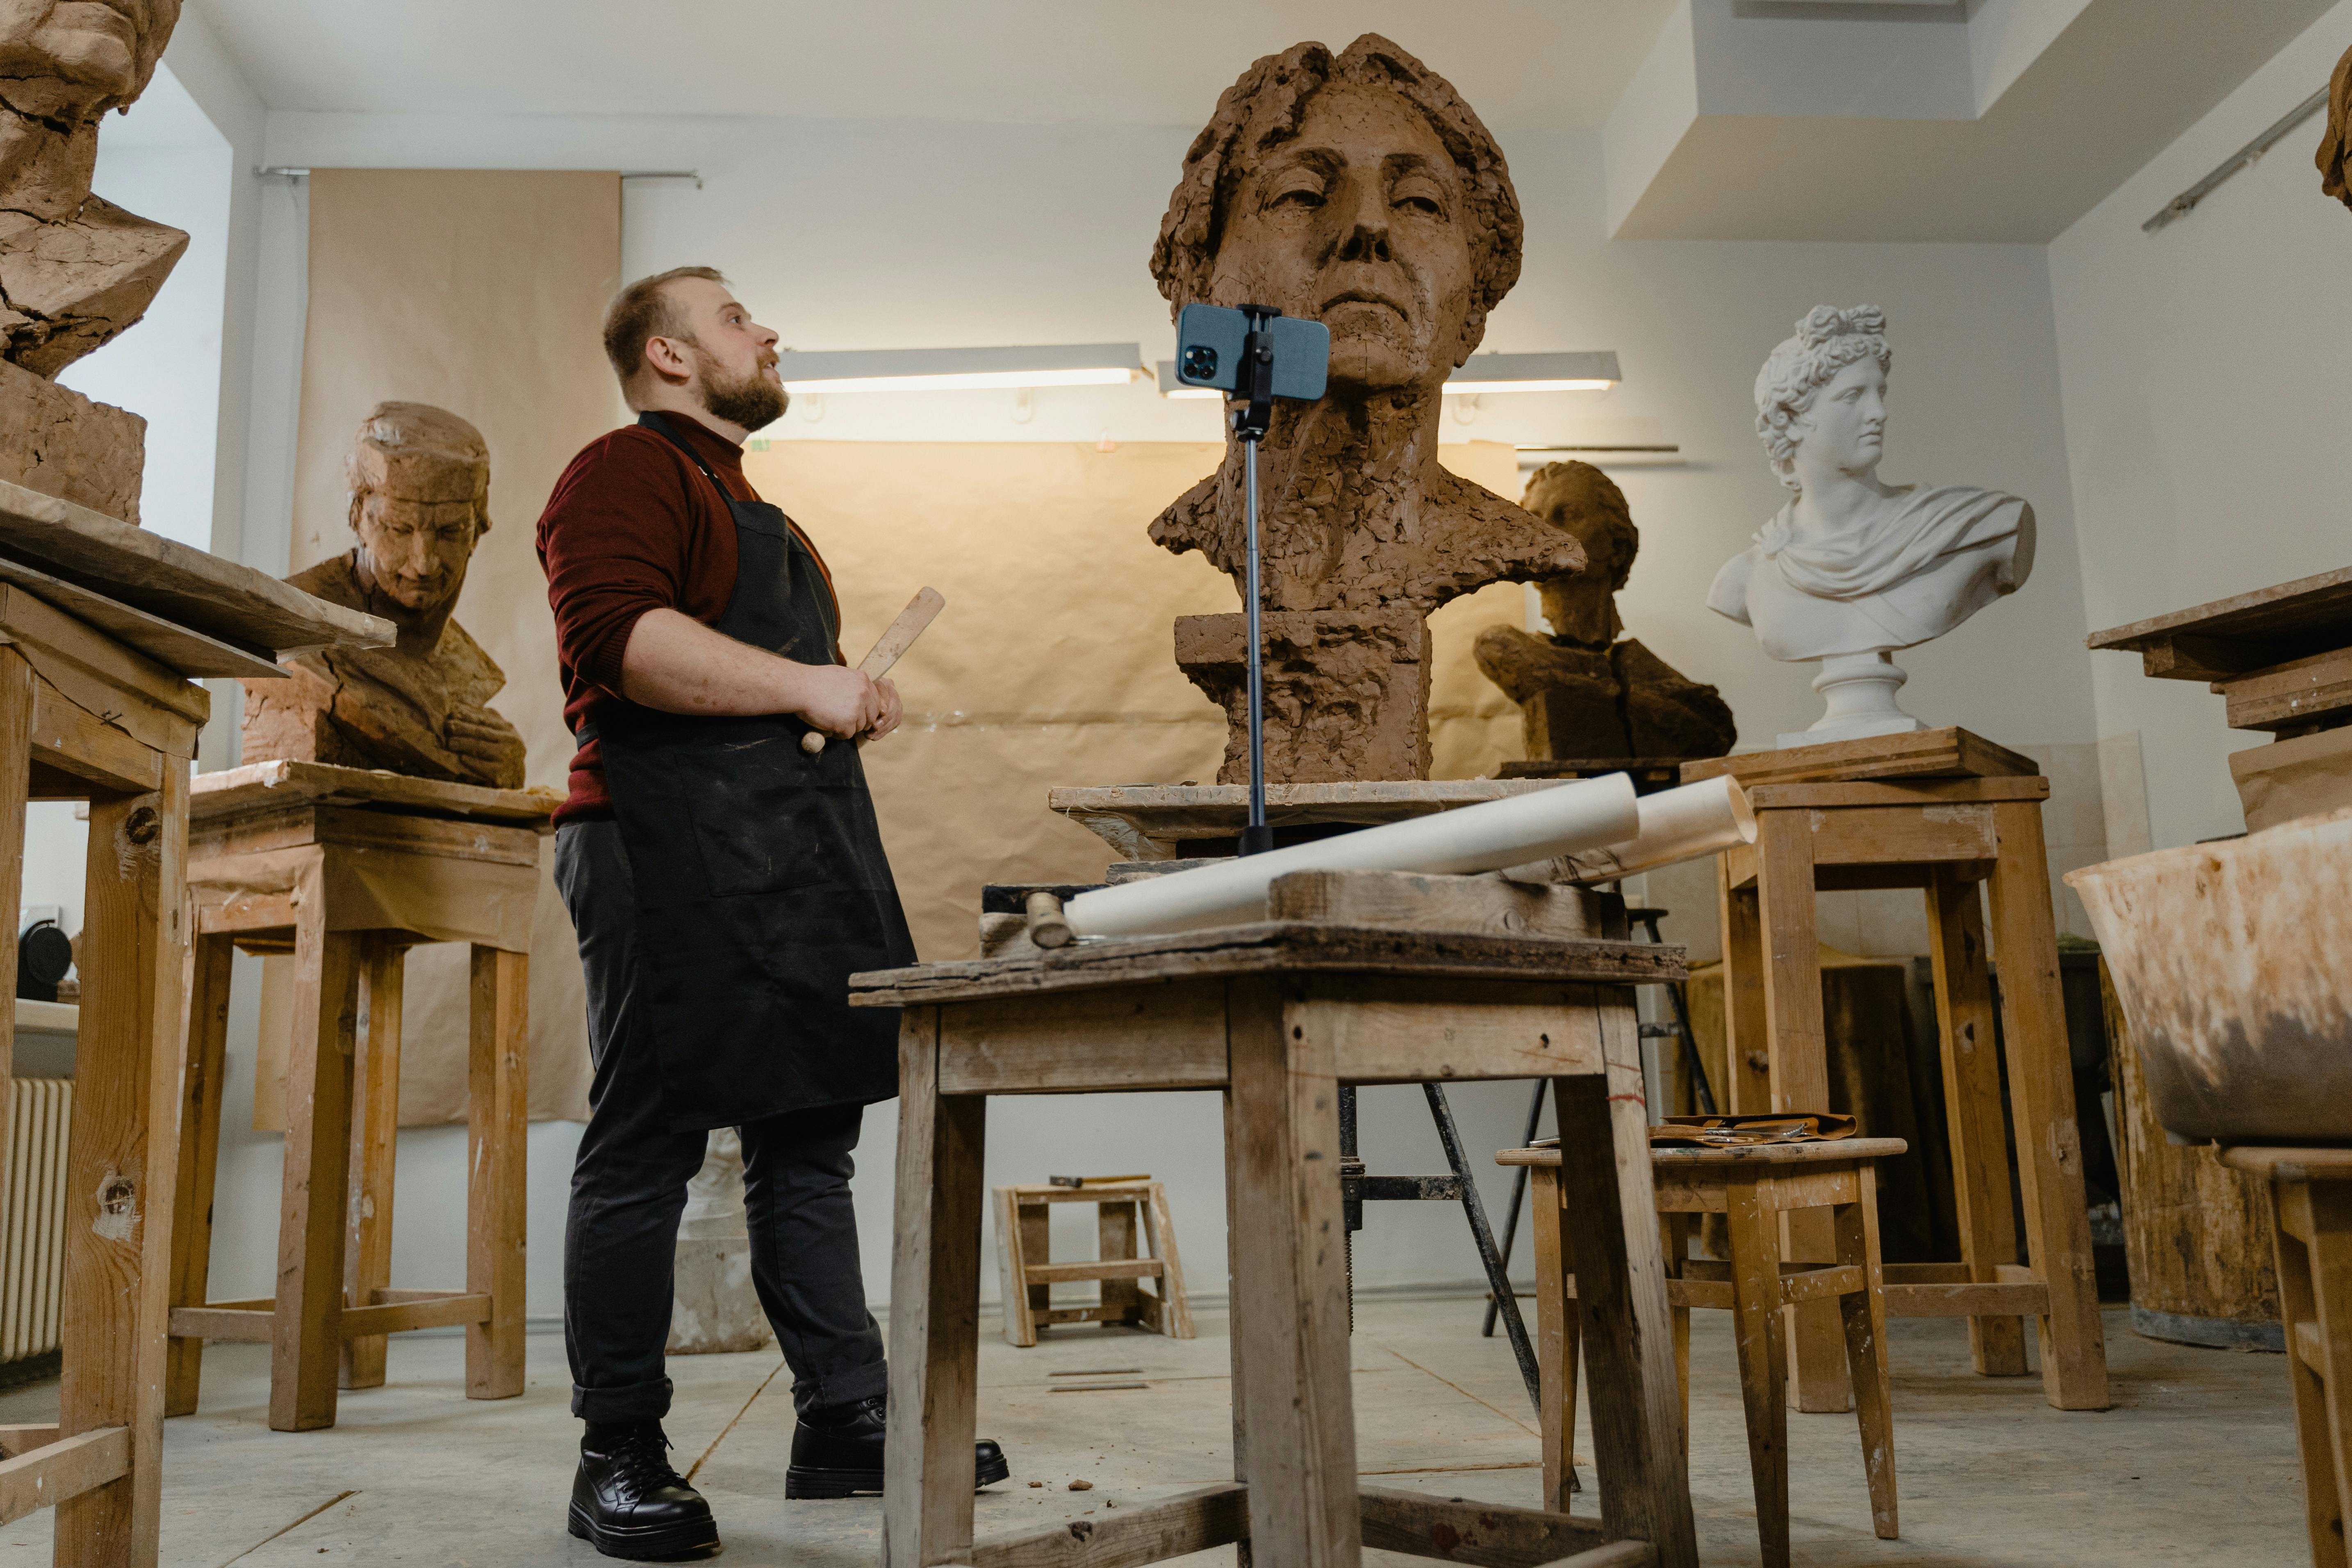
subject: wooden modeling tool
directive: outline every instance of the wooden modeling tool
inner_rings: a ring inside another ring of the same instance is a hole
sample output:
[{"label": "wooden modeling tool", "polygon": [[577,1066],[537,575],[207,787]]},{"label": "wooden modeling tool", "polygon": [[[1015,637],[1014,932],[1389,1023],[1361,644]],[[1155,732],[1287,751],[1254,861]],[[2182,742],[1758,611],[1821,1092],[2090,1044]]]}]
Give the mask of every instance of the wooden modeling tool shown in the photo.
[{"label": "wooden modeling tool", "polygon": [[[936,589],[923,587],[880,637],[857,669],[873,679],[886,675],[944,607],[944,597]],[[827,740],[823,732],[812,729],[802,740],[803,751],[814,756],[823,751]]]}]

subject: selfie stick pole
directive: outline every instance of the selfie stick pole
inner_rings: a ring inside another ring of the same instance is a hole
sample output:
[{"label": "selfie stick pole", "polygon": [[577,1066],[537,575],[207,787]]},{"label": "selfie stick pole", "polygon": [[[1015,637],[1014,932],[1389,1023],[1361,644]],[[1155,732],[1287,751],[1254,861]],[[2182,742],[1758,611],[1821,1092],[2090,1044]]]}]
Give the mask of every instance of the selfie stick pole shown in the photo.
[{"label": "selfie stick pole", "polygon": [[1245,591],[1248,647],[1246,681],[1249,758],[1248,823],[1240,837],[1238,852],[1244,857],[1272,849],[1275,842],[1266,820],[1264,741],[1263,654],[1260,569],[1258,447],[1270,425],[1274,353],[1266,325],[1280,310],[1247,305],[1241,307],[1250,320],[1235,393],[1248,401],[1233,413],[1234,430],[1244,447],[1246,539]]}]

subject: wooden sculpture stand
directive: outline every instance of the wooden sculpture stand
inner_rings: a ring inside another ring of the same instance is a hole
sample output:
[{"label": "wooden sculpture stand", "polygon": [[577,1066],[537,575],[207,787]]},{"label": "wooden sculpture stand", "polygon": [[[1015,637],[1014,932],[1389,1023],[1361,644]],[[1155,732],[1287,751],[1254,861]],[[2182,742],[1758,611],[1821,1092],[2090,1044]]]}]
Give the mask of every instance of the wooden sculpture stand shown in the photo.
[{"label": "wooden sculpture stand", "polygon": [[[468,1398],[509,1398],[523,1392],[528,946],[547,802],[538,795],[397,778],[313,763],[276,763],[200,778],[188,877],[197,909],[173,1267],[165,1413],[191,1414],[197,1405],[204,1340],[249,1340],[272,1345],[269,1426],[300,1431],[334,1425],[338,1388],[381,1385],[387,1333],[463,1323]],[[412,945],[469,939],[471,950],[467,1257],[464,1290],[392,1289],[389,1280],[404,951]],[[232,951],[292,954],[297,970],[275,1298],[206,1302]],[[362,983],[368,1027],[357,1037]]]},{"label": "wooden sculpture stand", "polygon": [[[1135,1327],[1178,1340],[1195,1336],[1178,1249],[1162,1184],[1146,1177],[1130,1180],[1087,1180],[1083,1186],[1020,1184],[993,1189],[1004,1337],[1015,1348],[1033,1348],[1045,1326],[1096,1322]],[[1097,1205],[1097,1258],[1055,1263],[1050,1257],[1051,1205],[1082,1202]],[[1053,1308],[1049,1296],[1053,1284],[1099,1281],[1100,1300],[1095,1306]],[[1154,1290],[1142,1289],[1143,1279],[1154,1280]]]},{"label": "wooden sculpture stand", "polygon": [[[1244,1540],[1256,1568],[1356,1568],[1367,1545],[1508,1568],[1556,1563],[1696,1564],[1649,1162],[1633,985],[1680,977],[1679,950],[1623,942],[1502,938],[1287,921],[1076,946],[1047,955],[936,964],[853,978],[855,1002],[904,1007],[883,1562],[890,1568],[1139,1565]],[[990,1094],[1179,1091],[1221,1091],[1226,1110],[1235,1481],[1097,1519],[974,1542],[973,1454],[985,1111]],[[1339,1156],[1339,1084],[1552,1077],[1584,1225],[1577,1230],[1601,1488],[1601,1521],[1358,1486]]]},{"label": "wooden sculpture stand", "polygon": [[2236,1146],[2222,1152],[2223,1163],[2271,1182],[2276,1206],[2275,1243],[2288,1373],[2293,1390],[2314,1568],[2347,1568],[2347,1521],[2352,1521],[2352,1148],[2311,1149]]},{"label": "wooden sculpture stand", "polygon": [[[1963,1261],[1886,1266],[1886,1309],[1891,1316],[1968,1316],[1975,1370],[1992,1376],[2027,1373],[2020,1317],[2036,1318],[2045,1394],[2054,1408],[2095,1411],[2110,1405],[2083,1179],[2041,810],[2050,787],[2030,761],[1959,730],[1944,730],[1691,763],[1686,781],[1731,773],[1746,786],[1759,826],[1756,843],[1724,855],[1721,906],[1730,1110],[1740,1114],[1829,1108],[1815,890],[1916,888],[1926,891]],[[1824,1301],[1791,1311],[1792,1400],[1804,1411],[1844,1411],[1851,1402],[1837,1310]],[[2001,1023],[2030,1264],[2019,1264],[1979,881],[1990,894],[1992,951],[2000,956]],[[1790,1258],[1824,1264],[1834,1256],[1827,1215],[1798,1214],[1788,1217]]]}]

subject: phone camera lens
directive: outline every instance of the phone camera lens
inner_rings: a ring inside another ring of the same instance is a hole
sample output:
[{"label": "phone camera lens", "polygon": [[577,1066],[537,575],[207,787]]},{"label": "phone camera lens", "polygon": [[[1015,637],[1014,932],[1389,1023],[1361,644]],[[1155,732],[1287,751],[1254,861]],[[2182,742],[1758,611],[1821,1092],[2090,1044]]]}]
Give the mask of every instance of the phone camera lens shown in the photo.
[{"label": "phone camera lens", "polygon": [[1207,345],[1196,344],[1187,348],[1183,355],[1182,369],[1186,378],[1196,381],[1206,381],[1214,376],[1218,367],[1218,356],[1214,349]]}]

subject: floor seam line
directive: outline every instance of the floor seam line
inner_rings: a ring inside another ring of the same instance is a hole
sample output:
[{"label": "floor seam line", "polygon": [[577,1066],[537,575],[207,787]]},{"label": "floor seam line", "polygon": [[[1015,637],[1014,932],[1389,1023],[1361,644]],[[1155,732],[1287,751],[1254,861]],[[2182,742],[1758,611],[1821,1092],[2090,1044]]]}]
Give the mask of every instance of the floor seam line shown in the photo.
[{"label": "floor seam line", "polygon": [[246,1559],[261,1547],[284,1536],[345,1500],[359,1494],[359,1489],[353,1489],[341,1493],[241,1551],[224,1563],[223,1568],[233,1568],[234,1564]]},{"label": "floor seam line", "polygon": [[683,1478],[690,1484],[720,1444],[783,1368],[785,1363],[780,1360],[747,1399],[736,1414],[712,1440]]},{"label": "floor seam line", "polygon": [[1541,1436],[1539,1428],[1530,1426],[1524,1420],[1498,1407],[1458,1384],[1404,1356],[1391,1346],[1381,1345],[1381,1349],[1400,1361],[1450,1388],[1475,1403],[1519,1426],[1531,1435]]}]

